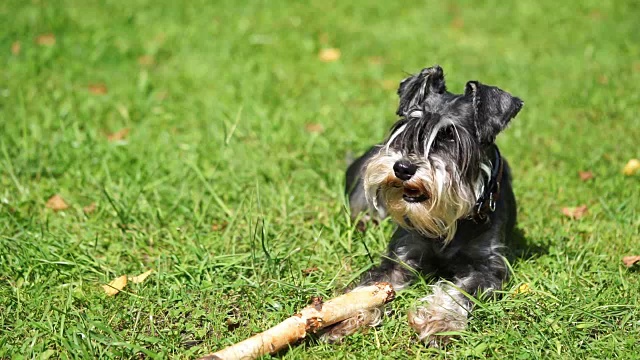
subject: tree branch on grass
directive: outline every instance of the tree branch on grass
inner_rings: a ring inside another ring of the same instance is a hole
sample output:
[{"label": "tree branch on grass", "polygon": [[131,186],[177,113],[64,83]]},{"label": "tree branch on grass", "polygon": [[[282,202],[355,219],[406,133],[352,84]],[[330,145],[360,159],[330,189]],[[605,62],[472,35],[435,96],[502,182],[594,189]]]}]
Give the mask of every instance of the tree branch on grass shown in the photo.
[{"label": "tree branch on grass", "polygon": [[346,319],[356,316],[360,310],[367,310],[379,307],[393,300],[396,295],[390,283],[381,282],[369,286],[357,288],[350,292],[325,302],[318,298],[314,298],[313,303],[277,325],[248,339],[201,358],[200,360],[219,360],[254,359],[269,353],[274,353],[302,339],[309,333],[314,333],[321,329]]}]

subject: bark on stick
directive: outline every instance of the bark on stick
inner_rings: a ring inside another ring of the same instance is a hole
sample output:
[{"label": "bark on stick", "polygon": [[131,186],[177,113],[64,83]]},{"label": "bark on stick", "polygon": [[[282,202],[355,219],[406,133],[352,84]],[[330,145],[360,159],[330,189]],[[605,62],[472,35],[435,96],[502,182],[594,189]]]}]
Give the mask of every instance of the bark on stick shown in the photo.
[{"label": "bark on stick", "polygon": [[309,333],[313,333],[323,328],[357,315],[360,310],[367,310],[379,307],[393,300],[395,293],[390,283],[381,282],[369,286],[357,288],[352,291],[340,296],[324,302],[316,297],[312,304],[275,326],[263,332],[253,336],[243,341],[201,358],[200,360],[239,360],[254,359],[269,353],[274,353],[302,339]]}]

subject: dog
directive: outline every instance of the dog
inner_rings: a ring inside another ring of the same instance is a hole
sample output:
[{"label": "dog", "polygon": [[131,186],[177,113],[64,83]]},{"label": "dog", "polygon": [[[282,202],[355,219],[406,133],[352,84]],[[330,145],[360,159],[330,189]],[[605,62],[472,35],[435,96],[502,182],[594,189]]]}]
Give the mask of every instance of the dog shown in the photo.
[{"label": "dog", "polygon": [[[369,218],[374,221],[389,217],[398,225],[380,265],[365,273],[358,285],[363,286],[378,282],[390,282],[396,291],[406,287],[421,274],[441,279],[432,286],[433,292],[420,300],[422,305],[408,313],[408,323],[427,346],[443,346],[451,338],[437,333],[464,330],[474,303],[468,296],[484,297],[501,288],[510,273],[503,253],[507,239],[516,223],[516,203],[511,184],[510,168],[495,144],[496,136],[504,130],[524,105],[523,101],[498,88],[475,81],[467,82],[463,95],[447,92],[443,70],[437,64],[401,81],[398,91],[399,103],[397,114],[400,118],[392,127],[384,143],[375,145],[349,166],[346,175],[346,190],[353,219]],[[365,326],[376,326],[382,321],[383,309],[373,309],[341,322],[328,329],[322,336],[325,341],[335,342]]]}]

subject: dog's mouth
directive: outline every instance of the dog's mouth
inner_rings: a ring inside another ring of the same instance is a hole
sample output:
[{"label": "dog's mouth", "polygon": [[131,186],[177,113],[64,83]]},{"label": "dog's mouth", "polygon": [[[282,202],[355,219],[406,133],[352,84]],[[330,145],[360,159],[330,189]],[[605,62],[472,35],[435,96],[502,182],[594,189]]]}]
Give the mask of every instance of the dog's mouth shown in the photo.
[{"label": "dog's mouth", "polygon": [[411,203],[418,203],[426,201],[429,197],[419,189],[412,187],[405,186],[403,190],[403,199],[408,202]]}]

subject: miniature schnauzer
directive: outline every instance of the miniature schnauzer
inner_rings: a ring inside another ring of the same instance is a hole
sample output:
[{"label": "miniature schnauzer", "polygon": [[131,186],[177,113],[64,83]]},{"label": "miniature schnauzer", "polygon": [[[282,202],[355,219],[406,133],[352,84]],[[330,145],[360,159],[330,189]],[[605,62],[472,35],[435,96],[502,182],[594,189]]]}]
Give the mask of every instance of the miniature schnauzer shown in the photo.
[{"label": "miniature schnauzer", "polygon": [[[518,113],[524,104],[521,100],[498,88],[471,81],[467,83],[464,95],[447,92],[442,68],[435,65],[401,81],[398,91],[400,119],[392,128],[385,143],[374,146],[348,168],[346,184],[353,220],[364,215],[378,220],[390,216],[399,227],[395,232],[381,264],[364,275],[359,284],[364,286],[376,282],[390,282],[396,291],[404,288],[421,273],[442,279],[433,286],[433,292],[422,299],[423,305],[408,314],[409,324],[417,331],[419,338],[429,346],[439,346],[450,339],[437,333],[464,330],[473,303],[468,296],[485,296],[501,288],[508,275],[508,268],[501,251],[516,222],[516,204],[511,185],[509,166],[501,156],[494,141],[496,137]],[[381,322],[382,309],[373,309],[335,325],[322,335],[329,342],[336,341],[364,326],[375,326]]]}]

